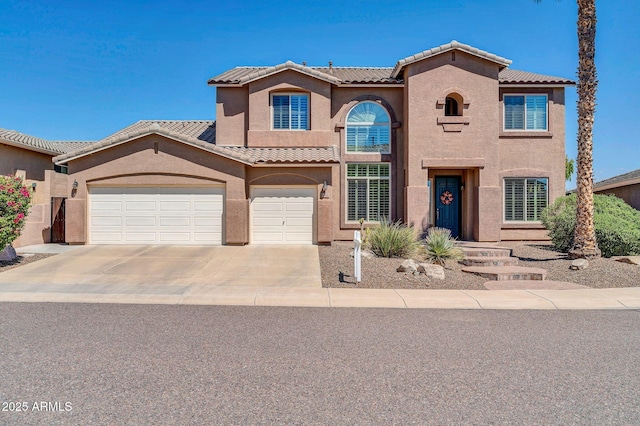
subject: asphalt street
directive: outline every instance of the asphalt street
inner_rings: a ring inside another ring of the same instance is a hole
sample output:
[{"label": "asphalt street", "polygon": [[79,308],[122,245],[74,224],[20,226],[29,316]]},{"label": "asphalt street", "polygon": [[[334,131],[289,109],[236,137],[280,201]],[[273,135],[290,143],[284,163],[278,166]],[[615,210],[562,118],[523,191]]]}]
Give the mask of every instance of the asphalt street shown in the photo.
[{"label": "asphalt street", "polygon": [[640,424],[640,311],[497,311],[291,308],[211,306],[0,303],[0,424],[448,424]]}]

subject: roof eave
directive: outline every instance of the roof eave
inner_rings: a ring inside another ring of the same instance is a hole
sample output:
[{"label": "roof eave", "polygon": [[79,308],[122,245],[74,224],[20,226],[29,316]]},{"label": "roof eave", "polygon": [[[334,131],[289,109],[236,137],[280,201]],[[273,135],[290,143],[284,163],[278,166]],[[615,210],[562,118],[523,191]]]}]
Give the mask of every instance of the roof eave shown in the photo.
[{"label": "roof eave", "polygon": [[540,87],[571,87],[577,84],[573,82],[537,82],[517,83],[509,82],[507,83],[499,82],[499,87],[521,87],[525,88]]},{"label": "roof eave", "polygon": [[44,148],[37,147],[27,144],[13,141],[5,139],[0,139],[0,143],[1,143],[15,147],[25,149],[31,151],[49,155],[54,156],[64,154],[60,151],[48,150]]},{"label": "roof eave", "polygon": [[[219,150],[209,148],[217,146],[210,143],[202,141],[192,141],[191,138],[183,138],[173,132],[166,132],[159,130],[140,132],[133,135],[114,142],[110,142],[106,140],[93,144],[94,149],[83,148],[82,150],[60,155],[52,159],[55,165],[62,165],[80,158],[111,148],[118,146],[131,141],[137,139],[154,134],[168,138],[222,157],[251,166],[252,163],[227,154]],[[212,145],[207,146],[203,144]]]},{"label": "roof eave", "polygon": [[595,183],[593,189],[594,192],[598,191],[602,191],[627,186],[636,184],[640,184],[640,177],[636,178],[634,178],[614,183],[607,184],[599,186]]}]

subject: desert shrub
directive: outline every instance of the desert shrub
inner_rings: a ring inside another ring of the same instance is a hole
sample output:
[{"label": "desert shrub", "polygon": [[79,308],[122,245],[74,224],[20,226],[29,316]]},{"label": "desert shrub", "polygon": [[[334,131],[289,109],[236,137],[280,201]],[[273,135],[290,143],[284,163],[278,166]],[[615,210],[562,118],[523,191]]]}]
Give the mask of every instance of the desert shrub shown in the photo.
[{"label": "desert shrub", "polygon": [[20,234],[24,227],[29,210],[31,197],[29,190],[25,187],[21,178],[17,177],[0,175],[0,251],[13,242]]},{"label": "desert shrub", "polygon": [[451,231],[448,229],[435,227],[429,229],[424,241],[426,259],[434,263],[444,266],[447,260],[461,260],[464,256],[462,249],[458,246],[456,240],[451,235]]},{"label": "desert shrub", "polygon": [[[622,200],[612,195],[594,194],[594,221],[597,243],[604,257],[640,254],[640,211],[634,209]],[[552,243],[557,250],[567,252],[572,248],[575,230],[576,214],[576,195],[572,194],[558,199],[542,213],[542,220],[549,233]]]},{"label": "desert shrub", "polygon": [[417,238],[417,235],[413,227],[402,224],[401,221],[393,222],[384,219],[376,228],[369,228],[366,234],[365,247],[378,256],[383,257],[408,257],[414,254],[420,248],[420,244]]}]

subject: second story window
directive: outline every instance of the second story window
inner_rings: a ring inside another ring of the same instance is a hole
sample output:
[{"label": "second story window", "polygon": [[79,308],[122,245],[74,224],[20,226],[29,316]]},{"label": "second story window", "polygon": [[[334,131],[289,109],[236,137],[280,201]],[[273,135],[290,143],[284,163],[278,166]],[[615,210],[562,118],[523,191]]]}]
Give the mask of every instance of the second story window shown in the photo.
[{"label": "second story window", "polygon": [[548,127],[547,122],[547,95],[504,95],[504,130],[546,131]]},{"label": "second story window", "polygon": [[365,152],[390,153],[390,120],[389,115],[385,109],[377,103],[366,101],[358,104],[349,112],[346,122],[346,142],[347,152]]},{"label": "second story window", "polygon": [[446,97],[445,106],[445,116],[457,116],[461,115],[459,109],[458,101],[452,97]]},{"label": "second story window", "polygon": [[309,121],[308,114],[308,95],[304,94],[274,94],[272,97],[273,113],[273,130],[307,130]]}]

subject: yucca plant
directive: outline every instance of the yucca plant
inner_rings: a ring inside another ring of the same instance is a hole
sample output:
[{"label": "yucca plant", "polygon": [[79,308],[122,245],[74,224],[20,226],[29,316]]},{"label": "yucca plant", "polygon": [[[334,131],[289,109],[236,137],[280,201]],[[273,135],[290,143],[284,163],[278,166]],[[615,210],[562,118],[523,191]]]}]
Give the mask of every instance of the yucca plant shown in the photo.
[{"label": "yucca plant", "polygon": [[448,229],[435,227],[429,229],[426,237],[424,241],[425,251],[426,258],[433,263],[443,266],[446,264],[447,260],[459,260],[463,258],[463,251],[457,244],[456,240],[451,237],[451,231]]},{"label": "yucca plant", "polygon": [[365,247],[378,256],[383,257],[408,257],[414,254],[420,247],[420,243],[417,238],[417,234],[413,227],[407,226],[401,223],[401,221],[393,222],[386,220],[382,220],[379,226],[368,230],[366,238]]}]

